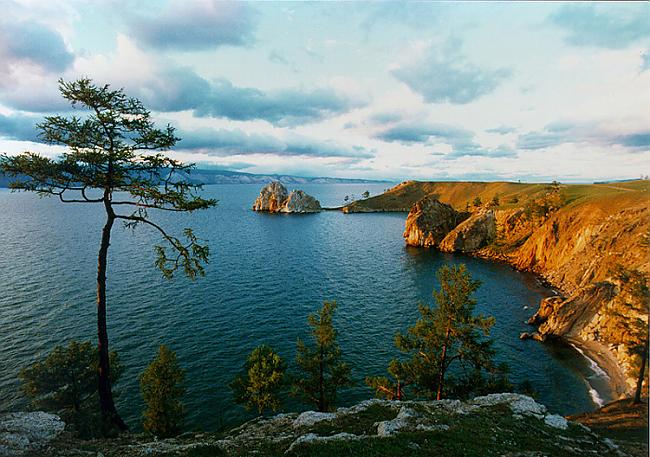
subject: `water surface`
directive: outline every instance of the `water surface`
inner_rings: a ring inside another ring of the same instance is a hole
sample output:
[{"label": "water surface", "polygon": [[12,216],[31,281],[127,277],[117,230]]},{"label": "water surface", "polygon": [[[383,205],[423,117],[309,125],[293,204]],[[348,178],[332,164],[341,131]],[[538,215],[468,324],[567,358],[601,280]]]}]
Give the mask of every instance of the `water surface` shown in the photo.
[{"label": "water surface", "polygon": [[[341,404],[349,404],[373,395],[363,384],[364,376],[384,374],[388,361],[398,353],[393,345],[394,334],[415,323],[418,302],[432,303],[431,290],[436,285],[435,271],[446,263],[466,263],[473,277],[484,282],[477,295],[479,312],[494,315],[497,321],[492,333],[499,360],[510,363],[514,383],[529,379],[548,408],[563,415],[594,408],[585,379],[592,374],[588,362],[569,346],[518,340],[519,333],[530,329],[523,322],[533,313],[540,299],[548,293],[534,278],[503,265],[467,257],[405,247],[402,238],[405,213],[349,214],[329,211],[310,215],[270,215],[250,211],[260,185],[216,185],[205,188],[205,195],[219,199],[218,207],[191,215],[153,214],[154,219],[176,233],[188,225],[209,242],[212,255],[205,277],[192,282],[180,276],[169,282],[161,278],[154,266],[153,244],[160,242],[156,233],[142,226],[133,232],[116,225],[109,255],[108,318],[111,348],[118,350],[126,370],[119,385],[118,409],[132,426],[139,424],[142,405],[137,379],[162,342],[174,349],[187,372],[186,387],[187,424],[191,428],[211,429],[248,418],[244,409],[233,404],[228,384],[239,371],[248,353],[261,342],[271,345],[290,362],[294,359],[296,338],[307,333],[306,317],[325,300],[337,300],[339,307],[335,320],[343,353],[352,367],[357,385],[340,393]],[[55,344],[66,344],[70,339],[95,340],[95,287],[96,257],[103,221],[102,208],[96,205],[62,204],[56,200],[0,190],[0,411],[26,407],[16,377],[20,368],[47,354]],[[388,185],[302,185],[325,206],[339,206],[345,195],[382,192]],[[299,408],[295,400],[288,407]]]}]

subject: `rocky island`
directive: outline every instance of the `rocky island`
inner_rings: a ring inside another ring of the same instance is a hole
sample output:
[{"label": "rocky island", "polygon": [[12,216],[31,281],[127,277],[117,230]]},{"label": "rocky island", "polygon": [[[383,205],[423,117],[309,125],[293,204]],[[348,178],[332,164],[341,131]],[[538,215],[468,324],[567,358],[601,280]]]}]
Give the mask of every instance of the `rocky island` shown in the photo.
[{"label": "rocky island", "polygon": [[255,201],[252,208],[255,211],[259,211],[275,213],[312,213],[321,211],[320,202],[313,197],[300,190],[293,190],[289,193],[285,187],[280,181],[273,181],[262,188],[259,195]]}]

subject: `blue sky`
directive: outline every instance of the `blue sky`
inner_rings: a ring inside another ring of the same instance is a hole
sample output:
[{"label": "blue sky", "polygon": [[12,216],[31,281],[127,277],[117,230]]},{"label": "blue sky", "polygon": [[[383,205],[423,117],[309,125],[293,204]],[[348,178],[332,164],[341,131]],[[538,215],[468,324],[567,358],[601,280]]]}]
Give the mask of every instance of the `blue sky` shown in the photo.
[{"label": "blue sky", "polygon": [[62,149],[38,143],[33,126],[45,115],[70,111],[57,92],[57,80],[87,76],[141,98],[160,122],[175,125],[182,140],[170,154],[185,161],[248,172],[393,179],[557,180],[571,182],[637,177],[650,172],[650,3],[577,3],[311,2],[254,2],[90,0],[66,1],[0,0],[0,151],[14,154],[28,149],[55,156]]}]

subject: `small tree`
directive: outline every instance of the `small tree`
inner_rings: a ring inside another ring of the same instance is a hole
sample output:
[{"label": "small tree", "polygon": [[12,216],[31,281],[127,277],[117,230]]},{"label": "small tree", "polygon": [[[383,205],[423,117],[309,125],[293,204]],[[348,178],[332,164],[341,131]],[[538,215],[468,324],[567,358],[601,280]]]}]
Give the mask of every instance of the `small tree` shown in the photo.
[{"label": "small tree", "polygon": [[369,198],[370,194],[371,193],[367,190],[362,193],[362,198],[365,199]]},{"label": "small tree", "polygon": [[[409,328],[406,334],[397,334],[395,344],[399,350],[411,356],[407,361],[394,360],[391,364],[391,370],[398,379],[414,384],[417,393],[429,398],[441,399],[447,390],[460,396],[462,388],[469,392],[476,386],[476,375],[485,370],[495,371],[491,360],[494,353],[490,340],[485,339],[494,323],[494,317],[474,316],[475,301],[473,294],[481,283],[472,279],[464,264],[454,267],[444,266],[437,273],[441,290],[432,292],[438,305],[436,309],[423,304],[419,305],[419,311],[421,316],[413,327]],[[470,376],[465,378],[460,377],[453,379],[446,385],[448,371],[454,362],[458,362],[463,366],[470,368]]]},{"label": "small tree", "polygon": [[[97,348],[89,342],[80,343],[72,340],[66,347],[57,346],[42,360],[36,362],[20,371],[19,376],[23,383],[23,392],[29,397],[34,408],[54,412],[61,415],[65,421],[75,426],[78,433],[85,437],[92,436],[101,431],[95,428],[99,412],[97,394],[97,370],[99,359]],[[117,353],[113,351],[110,355],[110,362],[113,369],[111,373],[111,382],[116,382],[122,371]]]},{"label": "small tree", "polygon": [[308,346],[299,338],[297,342],[297,351],[296,362],[301,371],[294,381],[294,394],[300,394],[305,402],[315,405],[318,411],[329,411],[336,403],[337,390],[342,387],[351,385],[350,374],[350,367],[341,360],[341,350],[336,340],[337,334],[332,321],[337,306],[335,301],[326,302],[317,313],[308,315],[308,323],[311,328],[310,332],[313,339],[313,346]]},{"label": "small tree", "polygon": [[244,368],[245,372],[235,378],[231,385],[236,402],[244,405],[249,410],[256,409],[260,415],[267,409],[277,411],[281,406],[280,392],[285,386],[285,376],[286,366],[281,357],[269,346],[261,345],[254,349],[248,357]]},{"label": "small tree", "polygon": [[478,196],[474,198],[473,205],[475,207],[480,207],[482,205],[482,201],[480,197]]},{"label": "small tree", "polygon": [[399,377],[399,367],[396,361],[392,361],[388,368],[389,377],[384,376],[366,377],[365,380],[366,384],[375,391],[376,397],[391,400],[396,400],[400,401],[405,399],[404,389],[406,385]]},{"label": "small tree", "polygon": [[[155,247],[158,257],[156,265],[167,279],[180,267],[190,279],[205,273],[202,264],[208,261],[209,250],[188,227],[184,231],[184,241],[167,233],[161,226],[152,221],[148,211],[155,210],[186,212],[208,208],[216,204],[215,200],[201,198],[194,193],[201,187],[188,180],[187,175],[194,167],[166,157],[160,152],[172,148],[179,139],[174,134],[174,128],[169,125],[162,130],[155,127],[149,112],[138,99],[128,97],[122,90],[110,90],[109,85],[97,86],[89,78],[70,82],[58,81],[61,95],[75,108],[80,107],[86,110],[82,116],[50,116],[37,126],[45,143],[66,146],[67,150],[56,160],[28,152],[15,156],[0,155],[0,171],[16,179],[9,185],[16,190],[32,191],[42,196],[57,196],[61,202],[100,205],[106,216],[99,246],[96,291],[99,364],[98,369],[98,389],[101,412],[106,420],[121,430],[127,429],[115,407],[111,392],[108,336],[106,320],[107,309],[106,286],[108,253],[113,225],[117,221],[132,229],[140,225],[147,225],[161,234],[164,244]],[[129,210],[125,213],[118,212],[122,208]],[[99,193],[90,194],[93,189]]]},{"label": "small tree", "polygon": [[498,207],[500,204],[500,198],[498,194],[495,194],[492,199],[490,203],[490,206],[493,207]]},{"label": "small tree", "polygon": [[648,287],[646,274],[636,270],[628,270],[618,264],[613,272],[614,277],[620,284],[620,290],[616,298],[616,303],[623,312],[615,313],[625,324],[622,330],[628,354],[636,359],[635,361],[638,368],[637,382],[633,402],[640,403],[644,380],[647,369],[649,338],[648,340],[648,322],[650,310],[650,291]]},{"label": "small tree", "polygon": [[183,383],[185,372],[178,364],[176,354],[164,345],[161,345],[157,356],[145,370],[140,377],[141,390],[146,406],[143,414],[144,418],[143,427],[146,431],[160,437],[169,437],[180,433],[184,415],[184,409],[181,398],[184,393]]}]

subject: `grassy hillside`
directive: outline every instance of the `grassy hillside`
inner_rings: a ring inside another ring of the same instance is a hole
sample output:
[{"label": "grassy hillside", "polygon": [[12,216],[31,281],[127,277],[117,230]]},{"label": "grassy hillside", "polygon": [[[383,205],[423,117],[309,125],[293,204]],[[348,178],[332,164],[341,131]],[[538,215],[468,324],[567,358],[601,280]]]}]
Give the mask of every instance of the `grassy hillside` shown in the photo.
[{"label": "grassy hillside", "polygon": [[[537,198],[547,192],[550,185],[546,183],[478,182],[431,182],[407,181],[392,188],[380,195],[363,200],[356,201],[345,207],[344,212],[355,212],[396,211],[408,212],[413,204],[427,195],[433,194],[441,201],[452,205],[457,209],[464,209],[469,202],[471,206],[475,198],[479,197],[483,203],[489,202],[497,195],[499,199],[499,209],[506,209],[521,206],[525,201]],[[648,199],[650,194],[650,180],[637,180],[628,182],[605,184],[575,184],[561,185],[567,204],[592,200],[601,200],[604,205],[615,203],[617,199],[622,199],[621,203],[628,204]]]}]

